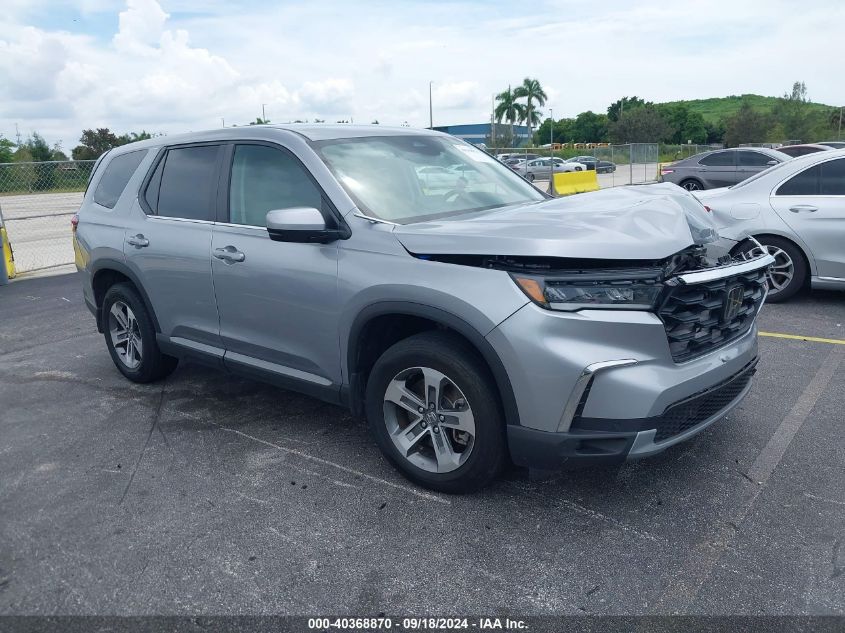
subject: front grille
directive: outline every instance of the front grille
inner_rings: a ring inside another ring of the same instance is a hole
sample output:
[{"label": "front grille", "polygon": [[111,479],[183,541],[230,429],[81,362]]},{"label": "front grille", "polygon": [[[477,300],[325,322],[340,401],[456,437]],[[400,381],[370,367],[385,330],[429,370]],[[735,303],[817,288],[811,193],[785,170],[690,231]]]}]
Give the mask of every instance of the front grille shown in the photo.
[{"label": "front grille", "polygon": [[729,379],[707,390],[694,395],[672,405],[661,415],[655,419],[657,429],[654,441],[659,442],[672,437],[694,427],[712,417],[732,403],[743,391],[749,383],[756,370],[756,359]]},{"label": "front grille", "polygon": [[[664,324],[672,357],[675,362],[682,362],[701,356],[738,338],[748,331],[765,296],[765,268],[710,281],[686,285],[679,284],[670,290],[657,313]],[[733,289],[741,290],[741,302],[735,312],[726,311],[730,294]]]}]

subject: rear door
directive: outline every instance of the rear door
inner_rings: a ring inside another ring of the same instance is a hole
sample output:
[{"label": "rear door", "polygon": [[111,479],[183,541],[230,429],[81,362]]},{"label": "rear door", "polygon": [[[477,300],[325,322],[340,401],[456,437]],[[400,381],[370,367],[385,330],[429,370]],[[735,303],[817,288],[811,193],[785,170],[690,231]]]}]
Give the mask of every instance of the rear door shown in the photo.
[{"label": "rear door", "polygon": [[222,187],[226,205],[224,216],[213,230],[211,266],[219,311],[221,336],[226,349],[225,364],[243,371],[255,370],[276,375],[282,383],[293,382],[298,389],[309,392],[309,384],[316,392],[340,385],[340,363],[337,324],[337,283],[339,244],[296,243],[272,241],[267,233],[265,217],[268,211],[294,207],[314,207],[322,211],[328,222],[333,221],[330,202],[305,166],[291,151],[276,144],[240,142],[228,147]]},{"label": "rear door", "polygon": [[771,205],[779,215],[809,247],[816,262],[818,276],[845,280],[845,157],[820,163],[805,169],[776,187],[770,198]]},{"label": "rear door", "polygon": [[222,146],[218,144],[194,144],[167,148],[163,151],[156,165],[141,188],[131,222],[126,231],[125,257],[128,265],[142,283],[158,319],[162,334],[187,347],[221,356],[218,318],[211,275],[211,228],[216,217],[217,193]]},{"label": "rear door", "polygon": [[706,188],[713,188],[729,186],[735,184],[737,180],[736,151],[731,149],[727,150],[717,151],[703,157],[699,162],[699,168],[689,175],[693,176],[698,176]]},{"label": "rear door", "polygon": [[764,153],[753,150],[736,149],[737,159],[737,163],[736,182],[740,182],[770,167],[778,162],[770,156]]}]

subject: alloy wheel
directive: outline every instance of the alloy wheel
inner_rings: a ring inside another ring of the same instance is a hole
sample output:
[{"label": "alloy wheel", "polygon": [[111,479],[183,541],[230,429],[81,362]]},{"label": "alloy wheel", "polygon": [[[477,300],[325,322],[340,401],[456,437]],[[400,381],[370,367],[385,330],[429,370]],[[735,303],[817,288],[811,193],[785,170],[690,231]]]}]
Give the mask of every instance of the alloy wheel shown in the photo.
[{"label": "alloy wheel", "polygon": [[756,246],[742,254],[744,259],[753,259],[769,253],[776,260],[767,270],[766,275],[769,291],[773,296],[785,289],[793,279],[795,274],[794,262],[787,252],[777,246],[771,245],[761,245],[761,247]]},{"label": "alloy wheel", "polygon": [[427,472],[444,473],[454,471],[466,462],[474,447],[476,431],[473,412],[466,398],[454,381],[441,372],[427,367],[412,367],[399,372],[389,383],[384,395],[384,418],[388,433],[394,445],[401,455],[411,463]]},{"label": "alloy wheel", "polygon": [[702,190],[701,185],[696,181],[685,181],[682,186],[685,190],[690,191],[695,191]]},{"label": "alloy wheel", "polygon": [[139,325],[133,312],[129,306],[122,301],[116,301],[112,304],[109,314],[108,322],[111,341],[119,360],[129,369],[135,369],[142,363],[143,345]]}]

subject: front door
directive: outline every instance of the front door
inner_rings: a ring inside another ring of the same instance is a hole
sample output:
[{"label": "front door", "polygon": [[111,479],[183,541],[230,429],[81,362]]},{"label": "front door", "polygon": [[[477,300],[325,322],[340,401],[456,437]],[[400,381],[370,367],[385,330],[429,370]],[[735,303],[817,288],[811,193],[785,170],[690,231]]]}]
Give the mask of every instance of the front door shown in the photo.
[{"label": "front door", "polygon": [[305,392],[311,384],[316,390],[337,388],[341,381],[337,320],[338,244],[297,243],[272,241],[266,230],[265,215],[271,210],[295,207],[313,207],[326,211],[328,203],[312,176],[291,152],[276,145],[253,143],[231,145],[227,160],[228,190],[228,221],[214,225],[211,248],[213,280],[220,320],[220,332],[226,351],[224,362],[243,371],[253,369],[274,374],[283,382],[292,381]]}]

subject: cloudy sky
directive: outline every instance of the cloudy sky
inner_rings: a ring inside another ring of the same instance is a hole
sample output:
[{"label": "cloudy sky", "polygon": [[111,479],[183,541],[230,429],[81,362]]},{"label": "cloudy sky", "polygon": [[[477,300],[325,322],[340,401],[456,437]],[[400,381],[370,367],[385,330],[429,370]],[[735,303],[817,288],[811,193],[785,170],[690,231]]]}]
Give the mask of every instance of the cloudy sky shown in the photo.
[{"label": "cloudy sky", "polygon": [[76,144],[82,128],[108,127],[117,132],[145,130],[168,133],[246,123],[260,115],[264,103],[267,117],[276,122],[316,118],[428,126],[428,81],[433,81],[434,125],[489,120],[492,95],[529,75],[542,81],[557,119],[586,110],[602,111],[619,96],[635,94],[653,101],[753,93],[779,96],[797,79],[805,80],[812,100],[837,105],[845,104],[841,49],[845,4],[839,0],[710,0],[706,2],[643,0],[426,1],[98,0],[3,0],[0,27],[0,134],[14,140],[16,123],[24,137],[34,130],[68,149]]}]

